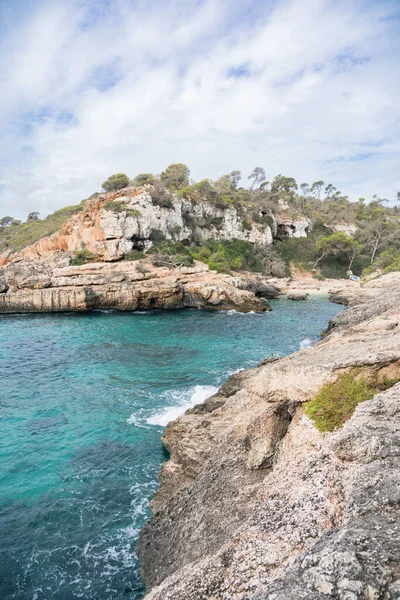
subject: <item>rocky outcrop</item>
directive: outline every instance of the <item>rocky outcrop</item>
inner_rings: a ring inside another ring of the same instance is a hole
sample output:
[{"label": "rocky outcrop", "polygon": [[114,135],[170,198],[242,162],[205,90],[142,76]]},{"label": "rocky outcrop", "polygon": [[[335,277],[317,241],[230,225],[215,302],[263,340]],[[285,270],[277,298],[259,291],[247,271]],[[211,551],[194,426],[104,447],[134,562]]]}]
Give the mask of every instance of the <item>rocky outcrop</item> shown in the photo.
[{"label": "rocky outcrop", "polygon": [[358,229],[357,225],[353,223],[337,223],[335,224],[325,224],[325,226],[329,228],[334,232],[342,232],[349,236],[354,236]]},{"label": "rocky outcrop", "polygon": [[162,439],[170,454],[170,460],[161,467],[159,489],[152,501],[154,516],[142,530],[138,550],[148,591],[146,600],[261,600],[394,599],[400,596],[400,515],[399,511],[400,465],[400,383],[359,406],[343,428],[332,434],[320,434],[303,412],[302,403],[316,394],[323,384],[335,381],[339,374],[358,367],[388,382],[400,379],[400,275],[396,274],[368,284],[348,301],[349,307],[332,321],[328,336],[315,346],[284,358],[264,360],[258,368],[234,375],[215,396],[169,424]]},{"label": "rocky outcrop", "polygon": [[306,301],[309,295],[306,291],[288,291],[287,295],[288,299],[295,301]]},{"label": "rocky outcrop", "polygon": [[261,312],[270,309],[267,298],[279,296],[279,289],[270,285],[260,276],[233,277],[210,271],[206,265],[198,263],[191,267],[171,268],[154,266],[151,260],[123,261],[116,263],[90,263],[80,266],[66,266],[67,259],[60,257],[54,261],[23,260],[11,263],[0,269],[0,313],[79,311],[98,309],[131,310],[193,308],[233,309],[246,312],[251,311]]},{"label": "rocky outcrop", "polygon": [[[60,231],[39,241],[20,252],[19,256],[24,259],[49,259],[58,253],[75,251],[84,248],[95,254],[100,261],[118,261],[132,249],[147,250],[153,245],[154,232],[168,240],[189,242],[211,239],[233,240],[238,239],[265,246],[272,244],[278,223],[271,213],[271,224],[260,224],[248,221],[244,224],[243,218],[235,207],[218,208],[211,203],[204,201],[196,203],[171,195],[162,201],[153,199],[151,185],[143,188],[127,187],[118,192],[101,194],[86,201],[81,210],[66,221]],[[10,259],[8,251],[3,256],[3,263]]]},{"label": "rocky outcrop", "polygon": [[[155,237],[187,243],[198,243],[208,239],[229,240],[238,239],[262,246],[271,245],[274,238],[297,237],[305,237],[311,226],[310,220],[301,216],[292,217],[285,212],[280,215],[260,212],[258,216],[245,214],[234,206],[219,207],[211,202],[187,200],[171,193],[161,198],[155,197],[153,186],[136,187],[130,186],[117,192],[97,194],[86,201],[64,224],[60,230],[52,235],[45,237],[18,253],[19,257],[25,259],[50,259],[60,253],[70,253],[85,248],[94,254],[101,261],[119,261],[132,249],[147,250],[152,247]],[[0,257],[0,266],[16,257],[7,249]]]}]

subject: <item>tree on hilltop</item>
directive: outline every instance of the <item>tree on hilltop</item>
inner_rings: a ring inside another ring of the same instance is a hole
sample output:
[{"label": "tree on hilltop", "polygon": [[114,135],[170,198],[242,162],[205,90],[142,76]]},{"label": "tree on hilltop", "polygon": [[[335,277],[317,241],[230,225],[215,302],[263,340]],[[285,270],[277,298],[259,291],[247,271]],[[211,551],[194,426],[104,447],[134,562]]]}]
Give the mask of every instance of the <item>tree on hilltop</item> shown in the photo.
[{"label": "tree on hilltop", "polygon": [[315,197],[319,199],[320,197],[321,192],[322,188],[324,185],[324,181],[320,180],[319,180],[315,182],[314,182],[311,187],[311,191],[315,196]]},{"label": "tree on hilltop", "polygon": [[28,214],[27,218],[27,222],[38,221],[40,220],[39,212],[32,212]]},{"label": "tree on hilltop", "polygon": [[295,179],[291,177],[287,177],[280,174],[274,177],[274,179],[271,185],[271,192],[279,194],[281,193],[285,193],[289,195],[294,193],[298,188],[298,186]]},{"label": "tree on hilltop", "polygon": [[150,173],[142,173],[144,174],[139,174],[134,178],[133,183],[135,185],[139,187],[140,187],[147,184],[153,184],[155,179],[154,175]]},{"label": "tree on hilltop", "polygon": [[177,164],[172,164],[167,167],[166,170],[161,173],[160,178],[161,180],[167,188],[175,190],[179,190],[189,185],[190,170],[185,164],[179,163],[175,163]]},{"label": "tree on hilltop", "polygon": [[106,192],[117,191],[124,188],[128,186],[130,182],[129,178],[126,174],[122,173],[118,173],[110,176],[102,185],[102,189],[106,191]]},{"label": "tree on hilltop", "polygon": [[4,230],[14,222],[14,220],[13,218],[9,216],[6,216],[0,219],[0,232],[4,231]]},{"label": "tree on hilltop", "polygon": [[256,167],[248,177],[249,180],[253,179],[251,186],[250,185],[250,189],[251,191],[256,183],[260,184],[265,181],[266,177],[266,174],[264,169],[260,167]]}]

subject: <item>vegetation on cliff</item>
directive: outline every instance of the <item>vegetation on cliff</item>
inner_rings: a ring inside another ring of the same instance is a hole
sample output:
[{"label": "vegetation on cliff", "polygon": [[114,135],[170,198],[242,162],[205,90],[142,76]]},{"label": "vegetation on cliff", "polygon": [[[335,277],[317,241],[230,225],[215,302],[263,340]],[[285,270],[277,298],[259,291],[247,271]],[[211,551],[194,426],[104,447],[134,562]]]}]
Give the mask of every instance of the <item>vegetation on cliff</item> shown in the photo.
[{"label": "vegetation on cliff", "polygon": [[381,378],[375,373],[372,375],[367,373],[365,369],[359,368],[340,374],[334,382],[325,384],[316,396],[306,403],[304,409],[307,416],[312,420],[319,431],[324,432],[331,432],[340,427],[353,415],[355,409],[359,403],[372,399],[374,395],[381,391],[387,390],[400,380],[398,378],[390,379],[386,377]]},{"label": "vegetation on cliff", "polygon": [[[247,241],[234,239],[236,240],[208,240],[200,245],[188,246],[181,243],[161,241],[151,248],[148,253],[154,256],[157,263],[170,264],[174,266],[182,265],[187,266],[198,260],[208,265],[210,269],[227,273],[237,270],[242,270],[259,273],[267,272],[277,277],[284,277],[286,272],[284,264],[272,247],[263,247],[254,245]],[[143,254],[137,256],[142,259]]]},{"label": "vegetation on cliff", "polygon": [[[28,219],[24,224],[7,216],[0,220],[0,252],[9,249],[14,252],[19,251],[42,238],[50,235],[58,231],[66,220],[73,214],[82,210],[83,204],[66,207],[54,212],[43,219]],[[11,220],[6,226],[2,226],[1,223],[4,219]]]},{"label": "vegetation on cliff", "polygon": [[[183,245],[179,240],[179,231],[168,231],[172,240],[166,242],[164,233],[161,238],[154,229],[151,239],[155,247],[153,253],[169,255],[172,262],[178,257],[180,263],[186,264],[195,259],[202,260],[218,271],[245,269],[278,276],[289,275],[292,263],[298,268],[313,272],[316,277],[344,277],[349,272],[368,275],[377,268],[385,272],[400,268],[400,204],[393,207],[386,206],[386,200],[376,196],[368,203],[361,197],[358,202],[352,202],[331,184],[318,180],[311,184],[303,183],[298,185],[294,178],[279,174],[268,182],[263,168],[257,166],[247,178],[246,187],[240,185],[243,176],[237,169],[213,181],[208,178],[198,182],[191,181],[189,168],[181,163],[169,165],[159,176],[149,173],[139,174],[131,180],[124,172],[112,175],[101,185],[106,192],[117,192],[129,185],[146,186],[153,204],[165,208],[172,208],[176,198],[184,199],[194,206],[201,202],[210,204],[213,210],[200,222],[195,210],[184,212],[184,225],[194,231],[189,244]],[[66,218],[82,208],[83,204],[59,210],[42,220],[37,213],[30,213],[25,224],[10,217],[0,218],[0,251],[9,250],[15,252],[58,230]],[[206,241],[195,238],[198,228],[218,231],[224,226],[224,219],[216,211],[234,207],[240,218],[243,232],[251,231],[254,226],[260,231],[275,227],[276,216],[281,223],[274,232],[274,246],[267,248],[237,240],[226,242],[216,240]],[[103,205],[106,210],[122,213],[129,217],[141,217],[140,211],[127,206],[124,202],[111,200]],[[310,223],[306,237],[300,238],[291,237],[289,227],[284,224],[301,220],[308,219]]]}]

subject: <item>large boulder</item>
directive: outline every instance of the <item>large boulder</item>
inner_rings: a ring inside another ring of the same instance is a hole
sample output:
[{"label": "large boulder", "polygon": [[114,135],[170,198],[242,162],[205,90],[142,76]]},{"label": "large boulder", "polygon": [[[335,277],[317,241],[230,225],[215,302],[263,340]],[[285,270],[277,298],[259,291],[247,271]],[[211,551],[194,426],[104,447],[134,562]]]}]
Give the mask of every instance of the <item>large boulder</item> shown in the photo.
[{"label": "large boulder", "polygon": [[296,291],[292,290],[294,291],[288,291],[287,296],[288,299],[295,301],[306,301],[308,298],[309,294],[305,291]]}]

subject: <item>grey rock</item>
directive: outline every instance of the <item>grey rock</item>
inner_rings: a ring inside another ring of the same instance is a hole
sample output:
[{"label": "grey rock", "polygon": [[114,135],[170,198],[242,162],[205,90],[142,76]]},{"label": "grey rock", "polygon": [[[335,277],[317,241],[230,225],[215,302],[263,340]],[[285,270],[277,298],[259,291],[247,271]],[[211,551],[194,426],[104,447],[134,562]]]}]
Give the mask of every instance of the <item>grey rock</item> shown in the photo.
[{"label": "grey rock", "polygon": [[146,600],[325,600],[398,599],[400,563],[400,383],[359,405],[350,420],[336,433],[321,435],[304,415],[300,404],[344,370],[357,366],[393,380],[400,377],[400,340],[398,288],[400,277],[397,273],[397,286],[393,278],[383,277],[379,287],[362,289],[324,340],[309,349],[278,360],[265,362],[255,369],[241,372],[227,382],[215,396],[168,425],[162,439],[172,458],[161,467],[159,488],[152,502],[154,517],[144,526],[137,549],[148,589]]},{"label": "grey rock", "polygon": [[307,300],[309,295],[307,292],[303,291],[289,291],[287,294],[287,298],[291,300],[298,301],[303,301]]}]

